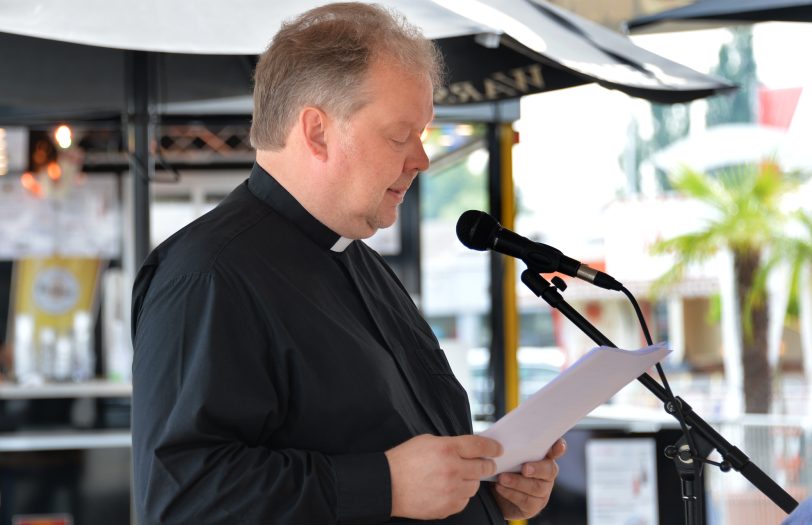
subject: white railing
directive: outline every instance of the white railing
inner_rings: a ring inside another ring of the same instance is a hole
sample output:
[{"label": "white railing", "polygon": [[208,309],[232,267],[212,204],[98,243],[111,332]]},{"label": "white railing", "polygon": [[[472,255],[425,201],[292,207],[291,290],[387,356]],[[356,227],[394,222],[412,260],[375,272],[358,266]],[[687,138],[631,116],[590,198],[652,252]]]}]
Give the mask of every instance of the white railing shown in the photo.
[{"label": "white railing", "polygon": [[[800,416],[772,415],[748,415],[735,418],[720,418],[698,412],[699,416],[707,421],[723,438],[746,454],[751,461],[798,501],[812,497],[812,415]],[[708,514],[707,525],[779,525],[787,515],[739,473],[733,470],[725,473],[713,465],[707,465],[705,469],[706,503]],[[627,429],[631,432],[654,432],[663,428],[676,428],[676,421],[659,409],[642,409],[638,406],[615,404],[600,407],[578,426],[599,428],[599,424],[613,428]],[[709,459],[717,462],[722,460],[715,452]]]},{"label": "white railing", "polygon": [[[749,415],[729,421],[717,422],[713,425],[727,440],[747,454],[756,465],[799,501],[812,495],[812,417],[772,416]],[[785,513],[750,484],[746,479],[736,472],[723,473],[713,467],[706,469],[706,480],[710,525],[778,525],[786,517]]]}]

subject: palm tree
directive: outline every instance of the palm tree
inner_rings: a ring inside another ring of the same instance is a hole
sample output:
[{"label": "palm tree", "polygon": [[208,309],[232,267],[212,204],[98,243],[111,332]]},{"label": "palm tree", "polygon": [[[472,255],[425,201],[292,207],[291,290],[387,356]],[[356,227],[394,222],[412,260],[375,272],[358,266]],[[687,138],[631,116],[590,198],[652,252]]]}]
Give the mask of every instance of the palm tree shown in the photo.
[{"label": "palm tree", "polygon": [[[812,305],[812,287],[812,275],[810,265],[812,261],[812,213],[808,210],[801,209],[790,215],[792,229],[788,228],[788,234],[777,239],[769,256],[759,272],[756,283],[756,287],[764,287],[770,273],[780,264],[786,264],[789,269],[789,278],[788,287],[789,291],[787,315],[797,318],[801,323],[802,346],[809,346],[812,342],[812,324],[810,320],[812,312],[803,312],[803,304]],[[812,357],[812,353],[808,348],[804,350],[804,368],[808,373],[812,368],[812,362],[807,362]],[[807,379],[812,382],[812,374]]]},{"label": "palm tree", "polygon": [[675,265],[661,278],[664,283],[680,279],[689,265],[709,258],[721,250],[729,250],[733,257],[733,268],[739,316],[741,323],[745,408],[747,413],[768,413],[771,402],[771,377],[767,348],[768,313],[763,282],[758,275],[764,264],[764,258],[782,237],[787,216],[780,208],[781,197],[797,188],[800,178],[782,172],[775,163],[766,162],[758,165],[744,165],[710,174],[686,170],[671,179],[676,191],[707,204],[715,212],[702,229],[657,243],[653,249],[656,253],[673,253],[676,257]]}]

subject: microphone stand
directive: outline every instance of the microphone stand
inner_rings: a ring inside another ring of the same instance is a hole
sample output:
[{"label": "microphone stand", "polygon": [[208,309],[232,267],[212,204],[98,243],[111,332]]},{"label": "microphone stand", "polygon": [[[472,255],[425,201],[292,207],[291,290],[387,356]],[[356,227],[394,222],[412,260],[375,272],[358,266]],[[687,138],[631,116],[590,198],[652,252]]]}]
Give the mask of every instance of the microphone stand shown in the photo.
[{"label": "microphone stand", "polygon": [[[697,450],[692,454],[684,435],[676,445],[666,448],[666,455],[674,461],[681,479],[682,497],[684,502],[685,520],[686,525],[704,525],[705,520],[702,482],[702,463],[713,464],[725,472],[732,468],[739,472],[752,484],[789,515],[799,503],[752,462],[741,450],[731,444],[693,411],[690,405],[678,397],[671,398],[666,390],[646,372],[636,379],[662,401],[666,412],[678,418],[674,402],[678,403],[685,423]],[[557,286],[552,285],[537,272],[526,269],[521,276],[522,282],[537,296],[542,298],[552,307],[558,310],[599,346],[617,347],[610,340],[564,300]],[[720,464],[705,459],[715,448],[724,459]],[[563,290],[565,285],[558,277],[554,281]]]}]

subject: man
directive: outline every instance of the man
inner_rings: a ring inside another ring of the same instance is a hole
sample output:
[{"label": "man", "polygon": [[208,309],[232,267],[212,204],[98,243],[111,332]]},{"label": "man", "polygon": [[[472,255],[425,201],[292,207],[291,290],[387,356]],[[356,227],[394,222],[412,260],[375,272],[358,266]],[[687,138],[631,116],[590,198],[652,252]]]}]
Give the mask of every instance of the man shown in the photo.
[{"label": "man", "polygon": [[135,504],[140,523],[257,523],[280,524],[393,523],[409,518],[465,524],[488,524],[535,515],[547,502],[557,470],[554,459],[563,453],[563,442],[556,445],[545,460],[525,465],[522,473],[500,475],[497,483],[479,483],[494,472],[493,458],[501,453],[498,442],[472,435],[467,400],[427,324],[382,258],[359,240],[396,221],[397,208],[415,177],[429,166],[420,138],[433,116],[432,93],[440,72],[436,49],[418,31],[379,7],[362,4],[334,4],[312,10],[282,27],[256,67],[252,140],[258,154],[250,178],[215,209],[176,234],[150,254],[135,282],[133,305],[133,437]]}]

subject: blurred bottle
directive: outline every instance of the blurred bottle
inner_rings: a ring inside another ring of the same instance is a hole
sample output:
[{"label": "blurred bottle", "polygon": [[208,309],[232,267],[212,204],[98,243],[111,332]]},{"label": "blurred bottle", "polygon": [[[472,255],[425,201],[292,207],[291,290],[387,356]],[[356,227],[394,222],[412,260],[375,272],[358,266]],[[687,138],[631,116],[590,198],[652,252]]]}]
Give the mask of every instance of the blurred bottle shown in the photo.
[{"label": "blurred bottle", "polygon": [[93,378],[95,374],[95,360],[92,329],[93,330],[90,313],[86,311],[79,311],[74,315],[73,338],[72,379],[75,381],[87,381]]},{"label": "blurred bottle", "polygon": [[102,318],[104,322],[102,338],[104,353],[103,357],[104,375],[107,379],[117,382],[130,382],[133,352],[130,339],[128,318],[129,292],[131,285],[125,278],[123,272],[118,269],[110,269],[104,274],[103,287],[104,298]]},{"label": "blurred bottle", "polygon": [[52,368],[52,379],[59,381],[64,381],[68,380],[71,374],[71,362],[73,345],[72,339],[68,333],[60,333],[56,340],[53,357]]},{"label": "blurred bottle", "polygon": [[56,333],[52,327],[43,327],[39,329],[38,344],[38,371],[45,380],[49,380],[54,378],[56,350]]},{"label": "blurred bottle", "polygon": [[36,382],[38,379],[36,356],[36,348],[34,342],[34,321],[32,316],[27,314],[19,314],[15,316],[13,358],[13,373],[15,378],[18,383],[25,384]]}]

